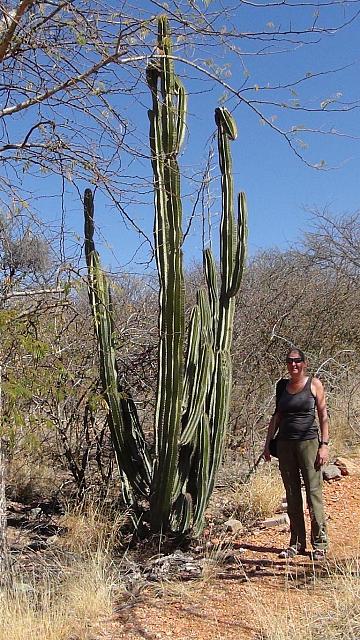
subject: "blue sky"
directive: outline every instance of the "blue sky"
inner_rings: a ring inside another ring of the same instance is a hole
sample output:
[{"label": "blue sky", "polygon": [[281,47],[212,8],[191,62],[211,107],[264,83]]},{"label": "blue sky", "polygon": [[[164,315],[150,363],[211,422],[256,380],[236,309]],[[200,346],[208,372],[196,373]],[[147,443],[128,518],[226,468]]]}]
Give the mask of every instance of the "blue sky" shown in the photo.
[{"label": "blue sky", "polygon": [[[344,113],[328,113],[324,111],[312,115],[300,112],[282,113],[270,107],[266,108],[268,116],[278,115],[275,124],[279,126],[303,125],[322,131],[333,129],[353,136],[315,134],[311,136],[300,135],[309,148],[302,150],[306,161],[313,164],[325,163],[326,170],[317,170],[309,167],[296,156],[282,137],[261,122],[259,117],[242,104],[235,106],[235,100],[230,99],[227,106],[234,111],[238,126],[238,138],[232,145],[235,182],[236,190],[244,190],[247,194],[249,210],[249,254],[253,255],[258,251],[275,247],[284,249],[300,240],[303,231],[311,229],[311,210],[326,208],[335,213],[357,210],[360,200],[360,173],[359,118],[357,109]],[[301,46],[281,54],[243,57],[251,73],[247,85],[250,91],[252,86],[290,82],[300,77],[351,65],[346,69],[309,80],[296,87],[297,96],[283,91],[283,98],[297,100],[311,108],[318,108],[324,100],[336,97],[343,102],[351,102],[357,99],[359,71],[359,21],[318,43]],[[220,85],[209,92],[211,83],[196,76],[191,68],[178,64],[177,71],[183,77],[189,92],[188,136],[180,157],[180,164],[184,173],[190,175],[202,169],[207,157],[209,139],[214,130],[213,111],[224,90]],[[114,250],[114,256],[109,259],[114,268],[124,265],[138,244],[132,232],[126,233],[122,226],[114,236],[114,219],[109,211],[102,224],[102,231]],[[185,248],[187,262],[201,261],[201,215],[190,232]],[[218,63],[230,64],[231,76],[225,80],[236,87],[244,83],[244,72],[235,56],[230,56],[218,49]],[[219,218],[219,181],[214,180],[211,187],[214,240],[216,245],[216,223]],[[152,208],[145,206],[133,211],[142,227],[151,234]],[[270,17],[277,24],[284,26],[284,14],[273,8],[261,15],[260,24],[263,28]],[[183,181],[185,218],[192,207],[193,197],[185,195],[191,191],[191,182]],[[139,130],[146,133],[147,123],[142,105],[138,114]],[[259,29],[259,17],[248,13],[247,29]],[[312,8],[303,10],[303,24],[307,23]],[[338,11],[328,18],[338,23],[343,16]],[[189,61],[197,61],[197,51],[191,51]],[[240,23],[245,14],[239,11],[234,21]],[[213,177],[218,174],[215,155]],[[149,176],[145,162],[141,170]],[[210,57],[215,51],[209,50]],[[137,259],[142,260],[140,252]]]},{"label": "blue sky", "polygon": [[[212,58],[218,65],[226,65],[231,75],[223,79],[234,88],[242,87],[247,98],[269,98],[293,103],[294,109],[289,111],[270,105],[263,108],[266,115],[278,128],[305,127],[322,132],[334,129],[342,135],[309,134],[300,131],[301,146],[296,146],[309,164],[324,164],[325,170],[312,169],[296,156],[282,136],[260,121],[260,116],[231,96],[225,105],[234,112],[238,127],[239,137],[232,145],[235,189],[246,191],[249,211],[249,254],[275,247],[284,249],[300,240],[302,232],[310,229],[311,209],[328,207],[334,214],[357,210],[360,200],[360,132],[358,110],[354,109],[344,113],[328,113],[336,104],[357,102],[359,87],[359,18],[343,30],[323,38],[317,43],[293,46],[282,44],[279,48],[283,51],[275,55],[270,43],[265,43],[260,55],[254,55],[257,46],[247,39],[237,38],[232,42],[244,52],[241,58],[219,47],[197,50],[190,47],[176,52],[192,64],[202,64],[204,58]],[[185,226],[195,198],[193,177],[197,178],[203,170],[209,152],[209,141],[215,129],[213,114],[225,88],[198,74],[191,66],[177,62],[177,70],[189,92],[188,135],[179,160],[184,177],[183,185]],[[141,245],[141,240],[133,229],[127,229],[120,215],[106,198],[99,193],[96,197],[96,217],[100,250],[104,265],[116,270],[144,271],[150,248]],[[256,8],[243,6],[232,9],[229,1],[225,3],[234,25],[242,31],[262,30],[275,33],[278,28],[301,28],[313,20],[315,24],[338,24],[356,11],[339,5],[314,18],[315,6],[286,8]],[[146,178],[147,183],[135,205],[126,204],[127,211],[147,235],[151,236],[153,215],[152,196],[150,192],[151,168],[148,160],[134,161],[124,157],[124,174],[129,175],[129,191],[138,179]],[[139,98],[118,96],[125,119],[129,117],[135,125],[133,139],[140,148],[146,149],[148,125],[147,110],[151,105],[148,90],[144,88]],[[64,220],[76,243],[82,243],[82,212],[77,193],[68,185],[66,189]],[[201,261],[202,239],[202,214],[199,209],[184,247],[187,264]],[[210,191],[213,238],[216,247],[216,228],[219,217],[220,196],[215,143],[215,153]],[[45,199],[38,203],[38,211],[47,220],[59,221],[59,198]],[[291,83],[306,75],[307,81],[281,91],[260,90],[256,88]],[[44,177],[38,184],[31,183],[32,188],[42,194],[55,183],[53,177]],[[142,9],[154,14],[160,12],[155,2],[143,0]],[[296,110],[297,100],[309,109],[320,109],[316,114]],[[220,7],[220,3],[212,2],[208,10],[209,14]],[[314,77],[318,73],[349,66],[341,70]],[[123,197],[126,202],[126,177]],[[79,183],[80,190],[90,185]],[[328,99],[330,104],[321,109]]]}]

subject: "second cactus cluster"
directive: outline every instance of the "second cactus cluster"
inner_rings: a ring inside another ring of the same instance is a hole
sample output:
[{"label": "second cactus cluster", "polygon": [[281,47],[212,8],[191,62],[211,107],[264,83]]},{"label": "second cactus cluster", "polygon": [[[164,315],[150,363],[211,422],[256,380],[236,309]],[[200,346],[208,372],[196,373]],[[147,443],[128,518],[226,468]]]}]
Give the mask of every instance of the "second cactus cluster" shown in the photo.
[{"label": "second cactus cluster", "polygon": [[167,17],[158,18],[158,55],[151,60],[147,69],[147,80],[152,98],[152,108],[149,112],[150,128],[150,143],[154,180],[155,211],[154,234],[159,282],[159,361],[156,408],[154,421],[155,453],[150,457],[133,401],[120,386],[113,344],[111,302],[108,284],[102,272],[93,241],[93,201],[91,191],[87,189],[85,197],[85,229],[90,299],[98,341],[103,391],[109,408],[111,431],[127,503],[136,511],[143,510],[144,498],[148,499],[150,528],[153,532],[200,533],[203,527],[204,513],[213,489],[223,450],[231,390],[231,349],[235,298],[240,286],[245,260],[247,227],[246,194],[240,193],[237,200],[237,218],[234,214],[234,194],[230,142],[236,138],[236,124],[226,108],[215,109],[222,188],[222,211],[220,229],[220,275],[211,251],[205,250],[203,256],[205,287],[197,292],[197,300],[192,312],[185,346],[185,296],[182,248],[182,205],[180,189],[180,173],[177,157],[184,138],[187,100],[184,87],[174,72],[171,41]]}]

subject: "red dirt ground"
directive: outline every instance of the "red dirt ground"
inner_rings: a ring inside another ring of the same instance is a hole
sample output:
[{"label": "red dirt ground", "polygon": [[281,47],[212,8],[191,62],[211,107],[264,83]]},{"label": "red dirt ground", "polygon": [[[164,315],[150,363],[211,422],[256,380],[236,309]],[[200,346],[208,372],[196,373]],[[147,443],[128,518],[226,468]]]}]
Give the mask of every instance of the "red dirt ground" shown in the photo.
[{"label": "red dirt ground", "polygon": [[[310,584],[315,571],[321,571],[321,566],[314,566],[309,557],[299,556],[292,561],[279,560],[278,552],[287,546],[289,534],[287,526],[279,526],[271,529],[257,529],[233,543],[231,562],[218,565],[213,574],[196,581],[186,582],[172,582],[147,588],[124,607],[120,604],[112,620],[107,623],[103,632],[97,639],[164,640],[171,637],[177,640],[254,640],[259,637],[261,619],[265,619],[269,611],[281,608],[286,612],[291,608],[303,607],[307,597],[309,602],[309,590],[300,586]],[[359,555],[360,525],[360,477],[348,476],[338,481],[325,483],[324,490],[330,541],[330,549],[326,563],[328,567]],[[327,595],[313,590],[311,594],[311,602],[319,601],[324,607],[332,605]]]}]

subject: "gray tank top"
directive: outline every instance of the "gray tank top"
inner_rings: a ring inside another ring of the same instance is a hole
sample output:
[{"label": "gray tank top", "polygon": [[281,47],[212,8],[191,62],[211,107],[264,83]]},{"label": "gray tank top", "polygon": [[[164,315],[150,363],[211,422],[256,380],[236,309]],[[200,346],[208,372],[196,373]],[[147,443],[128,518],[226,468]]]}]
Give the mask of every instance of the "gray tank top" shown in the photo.
[{"label": "gray tank top", "polygon": [[318,429],[315,420],[315,398],[311,391],[311,379],[310,375],[304,387],[300,392],[293,394],[289,393],[285,387],[277,403],[277,411],[280,417],[278,438],[281,440],[308,440],[318,438]]}]

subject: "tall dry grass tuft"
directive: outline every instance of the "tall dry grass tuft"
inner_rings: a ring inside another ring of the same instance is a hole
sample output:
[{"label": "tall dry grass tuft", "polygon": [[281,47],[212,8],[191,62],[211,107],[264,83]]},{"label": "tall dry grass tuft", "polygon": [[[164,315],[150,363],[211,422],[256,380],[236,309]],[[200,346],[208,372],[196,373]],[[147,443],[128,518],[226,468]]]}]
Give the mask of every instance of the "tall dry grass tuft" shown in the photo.
[{"label": "tall dry grass tuft", "polygon": [[62,524],[67,526],[67,532],[59,544],[58,552],[53,551],[50,557],[44,556],[41,560],[41,578],[36,564],[32,573],[21,565],[21,559],[12,571],[11,586],[0,591],[0,640],[82,640],[90,640],[101,623],[111,616],[115,588],[118,596],[121,589],[118,578],[114,579],[115,573],[111,559],[111,553],[118,530],[118,522],[112,522],[92,506],[86,513],[67,513]]},{"label": "tall dry grass tuft", "polygon": [[69,640],[75,638],[79,640],[86,640],[93,636],[94,628],[104,619],[110,616],[112,611],[112,583],[109,570],[103,558],[98,555],[84,562],[78,561],[55,578],[50,574],[42,578],[41,582],[24,578],[21,574],[13,576],[12,588],[4,590],[0,593],[0,640]]},{"label": "tall dry grass tuft", "polygon": [[268,464],[262,466],[257,472],[252,475],[248,482],[238,487],[235,493],[234,501],[235,507],[234,512],[234,516],[240,520],[245,526],[250,526],[256,523],[257,521],[273,515],[280,506],[284,493],[284,489],[278,469],[274,469],[272,465]]},{"label": "tall dry grass tuft", "polygon": [[[265,603],[260,607],[261,611],[259,640],[319,640],[358,640],[360,636],[360,558],[349,559],[343,566],[327,566],[326,576],[314,573],[311,591],[301,606],[292,604],[292,599],[287,600],[286,596],[277,601],[273,600],[269,608]],[[259,603],[257,603],[257,612],[259,612]]]},{"label": "tall dry grass tuft", "polygon": [[111,569],[106,559],[100,552],[95,555],[90,557],[83,563],[79,563],[76,567],[72,567],[70,574],[66,578],[61,588],[60,593],[61,600],[64,605],[66,612],[72,612],[72,625],[75,629],[78,636],[87,638],[87,632],[89,632],[102,621],[107,619],[111,616],[112,610],[112,601],[115,582],[113,576]]},{"label": "tall dry grass tuft", "polygon": [[99,551],[105,553],[109,553],[116,544],[120,530],[126,520],[126,515],[122,514],[111,515],[105,512],[94,504],[91,503],[85,507],[69,510],[60,518],[59,525],[65,529],[65,533],[61,539],[61,546],[70,552],[90,555]]}]

